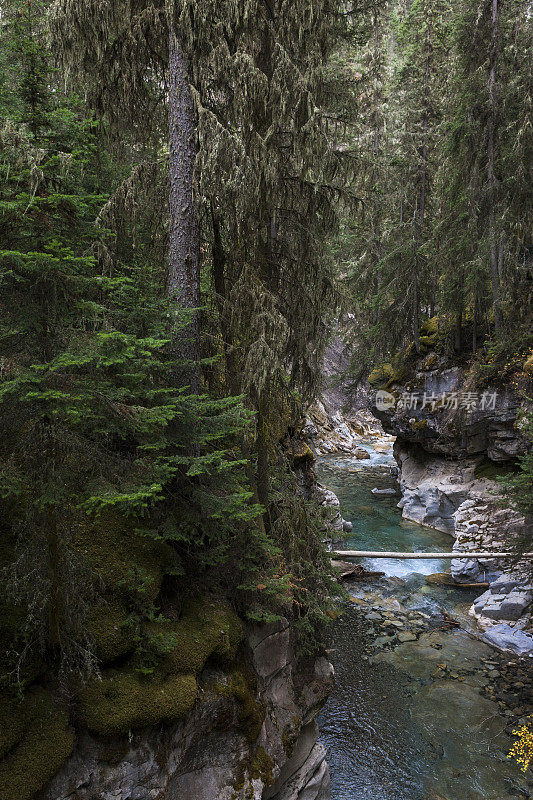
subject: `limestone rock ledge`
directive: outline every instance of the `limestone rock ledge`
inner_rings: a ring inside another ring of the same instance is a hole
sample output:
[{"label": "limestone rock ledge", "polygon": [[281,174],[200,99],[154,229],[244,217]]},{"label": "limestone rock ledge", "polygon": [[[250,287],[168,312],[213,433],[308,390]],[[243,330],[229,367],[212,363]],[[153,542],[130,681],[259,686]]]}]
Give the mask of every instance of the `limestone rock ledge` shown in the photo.
[{"label": "limestone rock ledge", "polygon": [[[331,453],[342,453],[351,454],[361,458],[368,458],[368,453],[358,445],[361,437],[378,437],[383,438],[381,427],[369,411],[363,410],[353,411],[344,415],[337,408],[331,408],[321,401],[316,401],[308,411],[303,430],[303,434],[316,456]],[[393,437],[387,437],[391,442]]]},{"label": "limestone rock ledge", "polygon": [[[463,552],[478,550],[512,550],[516,537],[524,534],[524,527],[533,523],[511,509],[502,507],[501,487],[496,478],[512,468],[517,458],[527,451],[528,443],[516,422],[519,409],[523,403],[518,394],[496,386],[468,395],[469,379],[465,370],[455,366],[451,367],[435,352],[418,360],[408,376],[396,381],[394,374],[385,386],[392,400],[385,408],[370,404],[387,433],[396,435],[394,454],[399,467],[399,480],[402,497],[399,504],[404,518],[449,534],[455,538],[454,551]],[[533,653],[532,595],[529,576],[510,572],[509,561],[459,558],[452,561],[452,575],[456,581],[464,583],[487,581],[491,584],[489,591],[477,600],[470,611],[493,645],[517,653]],[[455,395],[459,400],[455,410],[430,399]],[[474,402],[470,405],[459,401],[471,395]]]},{"label": "limestone rock ledge", "polygon": [[[447,459],[426,452],[421,446],[397,440],[394,451],[400,472],[399,480],[402,497],[399,503],[404,518],[449,534],[455,538],[452,550],[462,553],[479,550],[509,550],[528,522],[521,515],[509,508],[502,508],[499,498],[501,487],[496,481],[476,475],[481,458]],[[453,578],[460,583],[487,581],[491,584],[489,591],[476,600],[471,610],[480,628],[487,633],[488,641],[503,649],[522,655],[533,653],[533,631],[531,578],[523,572],[512,571],[507,560],[458,558],[451,561],[451,571]]]},{"label": "limestone rock ledge", "polygon": [[126,737],[100,739],[86,732],[79,733],[73,754],[45,790],[39,795],[38,800],[144,800],[315,800],[326,800],[329,796],[329,775],[324,748],[319,744],[315,716],[331,691],[334,679],[333,667],[323,656],[299,663],[295,656],[289,622],[283,621],[249,628],[242,663],[231,673],[208,667],[200,675],[198,699],[191,713],[178,724],[129,733]]}]

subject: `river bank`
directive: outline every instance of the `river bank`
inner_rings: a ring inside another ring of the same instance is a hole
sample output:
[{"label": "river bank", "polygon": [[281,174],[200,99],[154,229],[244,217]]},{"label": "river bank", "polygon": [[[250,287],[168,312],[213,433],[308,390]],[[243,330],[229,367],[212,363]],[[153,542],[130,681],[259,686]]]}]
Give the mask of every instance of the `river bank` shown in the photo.
[{"label": "river bank", "polygon": [[[426,575],[449,570],[449,562],[438,560],[404,562],[392,560],[365,561],[363,566],[384,571],[387,576],[371,584],[347,583],[349,601],[330,633],[330,657],[336,669],[336,686],[318,721],[332,776],[332,800],[503,800],[508,797],[529,798],[533,787],[506,756],[513,742],[512,731],[532,716],[532,679],[529,661],[497,650],[473,636],[480,631],[469,611],[476,595],[468,590],[426,584]],[[318,480],[339,496],[343,515],[354,524],[345,548],[388,550],[449,550],[449,535],[402,519],[397,507],[399,495],[372,494],[372,488],[397,489],[390,468],[393,464],[392,451],[375,452],[370,439],[359,444],[369,452],[369,460],[341,455],[321,457],[317,465]]]}]

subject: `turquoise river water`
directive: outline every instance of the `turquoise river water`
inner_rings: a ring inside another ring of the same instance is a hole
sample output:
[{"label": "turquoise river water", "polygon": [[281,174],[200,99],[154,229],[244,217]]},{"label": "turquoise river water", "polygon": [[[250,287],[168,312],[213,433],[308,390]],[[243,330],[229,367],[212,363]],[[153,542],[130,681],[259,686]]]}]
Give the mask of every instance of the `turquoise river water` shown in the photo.
[{"label": "turquoise river water", "polygon": [[[467,613],[475,595],[466,590],[426,585],[424,575],[449,569],[446,560],[380,560],[364,562],[367,567],[385,572],[387,577],[371,584],[347,583],[351,599],[330,632],[329,656],[336,670],[336,687],[319,718],[321,739],[327,749],[332,781],[332,800],[506,800],[528,797],[533,790],[507,755],[510,746],[509,723],[496,702],[478,693],[484,679],[481,667],[495,655],[493,649],[470,635],[475,623]],[[392,452],[376,454],[369,439],[363,445],[372,458],[361,461],[349,456],[325,456],[318,461],[318,479],[339,496],[344,517],[353,522],[353,530],[346,542],[346,549],[448,552],[452,543],[450,536],[402,520],[396,505],[399,497],[373,495],[371,489],[397,486],[390,474]],[[437,626],[391,649],[377,649],[370,643],[373,632],[366,620],[373,607],[423,612],[428,620],[442,618],[443,609],[461,623],[461,629],[443,630]]]}]

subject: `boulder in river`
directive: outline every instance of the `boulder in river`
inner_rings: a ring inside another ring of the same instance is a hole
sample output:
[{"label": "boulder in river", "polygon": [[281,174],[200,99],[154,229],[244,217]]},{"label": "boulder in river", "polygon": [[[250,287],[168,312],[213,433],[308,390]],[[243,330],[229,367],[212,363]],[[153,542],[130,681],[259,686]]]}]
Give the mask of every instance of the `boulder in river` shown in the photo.
[{"label": "boulder in river", "polygon": [[511,628],[507,623],[498,623],[485,632],[483,639],[489,643],[503,650],[508,650],[522,656],[528,655],[533,658],[533,637],[529,636],[523,631],[516,628]]},{"label": "boulder in river", "polygon": [[362,448],[357,448],[354,453],[355,457],[359,460],[366,460],[371,458],[370,454],[364,449]]}]

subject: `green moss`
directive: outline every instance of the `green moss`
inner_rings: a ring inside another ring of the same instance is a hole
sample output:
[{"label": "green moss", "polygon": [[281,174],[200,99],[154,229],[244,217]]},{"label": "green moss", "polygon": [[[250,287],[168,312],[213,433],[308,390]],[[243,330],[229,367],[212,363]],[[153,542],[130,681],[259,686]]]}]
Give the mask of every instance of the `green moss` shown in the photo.
[{"label": "green moss", "polygon": [[188,672],[197,674],[202,670],[208,658],[214,657],[223,662],[231,663],[235,658],[236,652],[244,636],[244,625],[223,600],[212,600],[204,596],[199,596],[187,602],[181,619],[176,622],[171,620],[162,622],[152,623],[144,627],[149,639],[149,648],[165,659],[165,663],[169,672],[178,673]]},{"label": "green moss", "polygon": [[314,461],[314,456],[312,450],[305,442],[299,441],[294,441],[291,443],[290,454],[295,465],[300,465],[305,462]]},{"label": "green moss", "polygon": [[135,646],[135,633],[133,629],[128,623],[128,616],[124,608],[116,601],[111,601],[98,607],[90,616],[88,622],[88,628],[94,642],[96,655],[103,665],[111,662],[132,652]]},{"label": "green moss", "polygon": [[394,370],[391,364],[385,363],[374,369],[370,374],[368,378],[369,384],[374,388],[380,388],[386,385],[391,379],[394,374]]},{"label": "green moss", "polygon": [[437,335],[430,336],[426,336],[422,335],[419,337],[419,341],[422,348],[428,350],[432,349],[437,343]]},{"label": "green moss", "polygon": [[411,429],[415,431],[420,431],[426,428],[427,426],[427,419],[423,419],[411,423]]},{"label": "green moss", "polygon": [[273,775],[272,771],[274,766],[274,762],[263,747],[259,746],[256,751],[250,766],[249,773],[252,779],[261,779],[266,787],[273,783]]},{"label": "green moss", "polygon": [[526,375],[530,377],[533,377],[533,352],[526,360],[523,367],[523,370]]},{"label": "green moss", "polygon": [[237,703],[237,727],[251,743],[256,741],[264,721],[266,713],[265,706],[256,699],[256,692],[252,680],[247,678],[243,672],[235,670],[228,677],[227,684],[217,684],[216,691],[224,696],[234,698]]},{"label": "green moss", "polygon": [[451,343],[451,337],[455,324],[454,320],[443,317],[434,317],[424,321],[419,328],[419,340],[420,346],[423,352],[434,350],[441,353],[446,353]]},{"label": "green moss", "polygon": [[95,680],[83,690],[80,696],[80,717],[90,730],[98,734],[108,736],[126,734],[130,729],[148,727],[161,722],[171,723],[183,717],[191,711],[196,700],[197,686],[194,675],[188,674],[171,676],[165,680],[158,676],[148,680],[141,679],[135,672],[128,670],[107,670],[102,676],[102,680]]},{"label": "green moss", "polygon": [[74,741],[74,732],[69,728],[67,715],[64,709],[55,704],[51,695],[42,688],[28,694],[23,700],[17,701],[4,696],[0,701],[1,727],[2,731],[0,740],[2,755],[7,754],[0,763],[0,800],[29,800],[48,783],[72,752]]},{"label": "green moss", "polygon": [[386,363],[374,369],[372,373],[368,376],[368,381],[371,386],[376,389],[381,388],[389,389],[394,383],[401,383],[405,381],[409,374],[409,370],[403,362],[403,359],[399,359],[399,363],[394,365]]},{"label": "green moss", "polygon": [[422,335],[430,337],[437,335],[439,333],[440,325],[440,320],[438,316],[436,316],[422,322],[419,330]]},{"label": "green moss", "polygon": [[75,546],[89,561],[96,574],[103,583],[106,590],[128,596],[142,594],[148,602],[156,598],[160,590],[165,569],[170,569],[174,563],[174,555],[172,550],[167,544],[137,535],[134,530],[134,524],[114,515],[109,514],[100,516],[93,524],[80,525],[75,533]]},{"label": "green moss", "polygon": [[428,371],[433,369],[437,366],[439,362],[439,358],[437,354],[431,353],[425,360],[423,365],[423,369]]},{"label": "green moss", "polygon": [[297,738],[293,725],[289,723],[285,727],[282,733],[282,743],[285,754],[287,758],[291,758]]}]

